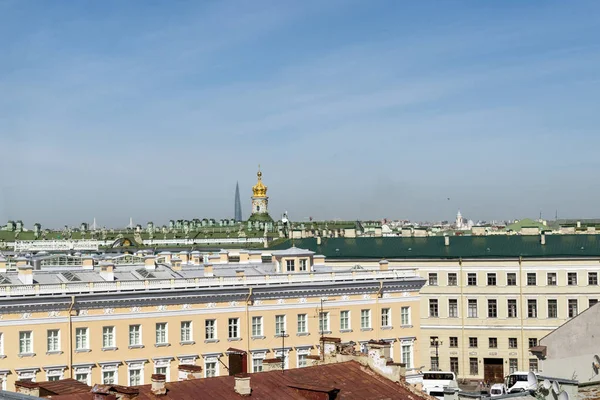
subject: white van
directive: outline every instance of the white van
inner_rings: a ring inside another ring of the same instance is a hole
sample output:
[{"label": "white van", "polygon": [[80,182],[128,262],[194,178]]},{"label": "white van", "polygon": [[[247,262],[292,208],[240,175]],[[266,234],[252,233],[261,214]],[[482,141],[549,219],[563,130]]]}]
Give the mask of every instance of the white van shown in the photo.
[{"label": "white van", "polygon": [[449,385],[451,381],[455,381],[456,377],[453,372],[433,371],[423,372],[423,388],[434,387],[443,388]]},{"label": "white van", "polygon": [[518,371],[513,373],[512,373],[505,378],[505,384],[508,393],[515,393],[524,391],[535,390],[537,387],[537,381],[535,385],[530,385],[528,381],[528,376],[529,372]]},{"label": "white van", "polygon": [[490,397],[496,397],[501,396],[507,394],[507,392],[505,384],[500,384],[496,383],[498,384],[493,384],[490,389]]}]

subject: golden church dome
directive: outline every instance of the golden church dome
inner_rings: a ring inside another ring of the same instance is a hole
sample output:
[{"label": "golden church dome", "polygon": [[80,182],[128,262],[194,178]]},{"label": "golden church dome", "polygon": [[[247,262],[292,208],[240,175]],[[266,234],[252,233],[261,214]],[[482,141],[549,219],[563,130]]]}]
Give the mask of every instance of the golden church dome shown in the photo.
[{"label": "golden church dome", "polygon": [[252,189],[253,191],[253,196],[256,197],[266,197],[267,192],[267,188],[262,182],[262,173],[259,168],[257,175],[258,180],[256,185],[254,185]]}]

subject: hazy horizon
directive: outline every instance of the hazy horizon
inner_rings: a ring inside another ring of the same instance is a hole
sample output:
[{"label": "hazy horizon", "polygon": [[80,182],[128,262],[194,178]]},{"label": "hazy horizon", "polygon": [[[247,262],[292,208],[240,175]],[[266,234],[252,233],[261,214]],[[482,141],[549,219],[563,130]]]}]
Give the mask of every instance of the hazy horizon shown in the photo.
[{"label": "hazy horizon", "polygon": [[235,183],[239,180],[243,217],[249,217],[251,189],[260,163],[270,199],[270,214],[277,220],[286,209],[292,219],[368,219],[453,220],[458,210],[472,220],[498,220],[545,217],[597,218],[600,189],[595,183],[598,170],[600,71],[600,3],[448,1],[444,2],[352,1],[160,2],[0,0],[0,151],[0,226],[10,219],[56,227],[97,220],[99,226],[122,227],[133,217],[135,223],[165,224],[170,219],[233,218]]}]

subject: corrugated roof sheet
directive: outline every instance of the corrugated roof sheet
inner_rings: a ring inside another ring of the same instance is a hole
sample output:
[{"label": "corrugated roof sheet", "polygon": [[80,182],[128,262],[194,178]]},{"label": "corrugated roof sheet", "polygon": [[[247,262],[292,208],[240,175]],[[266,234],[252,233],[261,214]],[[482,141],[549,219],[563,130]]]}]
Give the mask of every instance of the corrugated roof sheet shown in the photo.
[{"label": "corrugated roof sheet", "polygon": [[[284,374],[279,371],[275,371],[250,374],[250,384],[253,391],[249,399],[260,400],[272,399],[285,400],[302,400],[307,399],[298,390],[303,387],[307,390],[312,387],[341,389],[338,398],[346,400],[354,400],[409,399],[416,400],[428,398],[425,394],[420,397],[408,389],[404,384],[392,382],[354,361],[341,363],[286,370]],[[242,397],[234,391],[235,378],[231,376],[208,378],[166,383],[167,391],[166,395],[158,397],[151,394],[151,385],[139,386],[139,394],[135,400],[163,399],[168,400],[189,400],[208,399],[219,400],[238,399]],[[91,393],[58,396],[52,396],[56,400],[90,400],[94,397]]]},{"label": "corrugated roof sheet", "polygon": [[[317,245],[317,238],[297,239],[293,242],[296,246],[309,249],[330,258],[396,258],[400,259],[487,258],[523,257],[600,257],[600,235],[545,235],[546,244],[541,244],[540,235],[529,236],[523,235],[494,235],[492,236],[450,236],[448,247],[444,243],[444,237],[440,236],[430,237],[392,237],[370,238],[323,238],[321,244]],[[292,246],[289,240],[273,248],[284,249]]]}]

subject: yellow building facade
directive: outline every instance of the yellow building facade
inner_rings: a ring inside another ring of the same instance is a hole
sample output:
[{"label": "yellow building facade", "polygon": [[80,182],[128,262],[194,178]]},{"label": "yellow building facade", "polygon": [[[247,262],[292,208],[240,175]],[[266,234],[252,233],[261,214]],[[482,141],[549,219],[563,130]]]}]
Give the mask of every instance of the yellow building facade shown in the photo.
[{"label": "yellow building facade", "polygon": [[16,272],[6,271],[0,262],[0,358],[0,374],[3,389],[14,390],[15,380],[51,380],[72,377],[88,384],[105,383],[136,385],[149,383],[152,373],[165,374],[170,381],[180,379],[178,365],[196,365],[202,367],[203,376],[226,375],[240,370],[261,371],[264,359],[283,357],[286,369],[306,366],[308,356],[319,354],[322,336],[334,337],[363,346],[371,339],[389,341],[392,345],[392,359],[406,363],[409,371],[424,364],[416,340],[420,335],[420,290],[425,281],[412,270],[392,271],[384,262],[372,271],[350,269],[331,271],[323,258],[305,250],[293,248],[269,253],[269,261],[262,252],[226,251],[209,256],[210,262],[204,263],[199,252],[124,255],[98,258],[57,255],[34,259],[20,259]]}]

